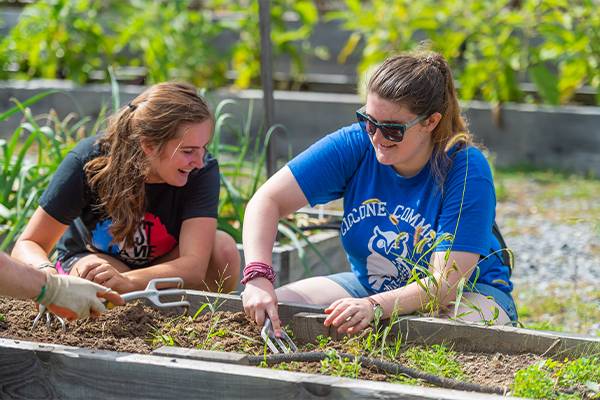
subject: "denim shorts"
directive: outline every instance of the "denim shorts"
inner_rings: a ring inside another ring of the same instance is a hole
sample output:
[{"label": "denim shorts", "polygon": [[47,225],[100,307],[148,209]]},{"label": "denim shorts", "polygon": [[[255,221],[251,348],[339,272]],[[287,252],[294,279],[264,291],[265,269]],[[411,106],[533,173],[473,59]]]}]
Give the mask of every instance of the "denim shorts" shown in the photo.
[{"label": "denim shorts", "polygon": [[[518,317],[515,304],[511,295],[493,286],[482,283],[476,283],[472,290],[464,290],[467,292],[475,292],[492,298],[508,316],[515,327],[517,324]],[[329,279],[337,283],[349,293],[353,297],[358,298],[367,297],[378,293],[366,288],[362,285],[354,273],[350,272],[343,272],[325,276]]]}]

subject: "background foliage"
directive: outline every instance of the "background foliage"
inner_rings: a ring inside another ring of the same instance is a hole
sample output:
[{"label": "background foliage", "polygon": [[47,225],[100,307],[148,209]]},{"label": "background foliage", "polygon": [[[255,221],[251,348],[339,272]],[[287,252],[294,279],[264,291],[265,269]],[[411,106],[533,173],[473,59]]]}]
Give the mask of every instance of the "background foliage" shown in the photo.
[{"label": "background foliage", "polygon": [[[590,84],[600,94],[600,16],[597,11],[600,4],[599,0],[579,0],[575,1],[557,0],[445,0],[441,2],[433,0],[414,1],[406,0],[373,0],[366,2],[358,0],[345,0],[345,9],[327,14],[329,19],[341,21],[344,28],[353,32],[339,57],[342,61],[358,49],[357,45],[362,42],[362,56],[359,68],[361,72],[393,53],[414,48],[423,40],[429,40],[432,48],[440,52],[449,60],[459,87],[460,97],[466,100],[477,98],[493,102],[518,101],[539,101],[550,104],[566,103],[572,100],[576,90]],[[539,97],[526,96],[518,83],[525,81],[533,81]],[[600,95],[596,94],[596,103],[600,103]]]},{"label": "background foliage", "polygon": [[[587,86],[600,93],[600,0],[421,0],[342,0],[337,10],[325,13],[325,20],[339,22],[351,35],[336,60],[344,63],[352,53],[360,53],[359,73],[394,53],[415,48],[424,39],[450,60],[462,99],[481,99],[496,103],[509,101],[560,104],[572,102],[578,89]],[[147,84],[172,79],[183,79],[202,87],[217,87],[232,81],[239,87],[257,85],[260,72],[260,44],[258,26],[258,0],[156,0],[44,0],[28,5],[17,25],[0,44],[0,78],[67,78],[82,83],[98,78],[107,80],[106,67],[141,67]],[[308,56],[328,57],[327,49],[312,46],[309,40],[320,15],[313,0],[273,0],[271,4],[273,55],[290,59],[292,79],[302,80],[304,61]],[[523,90],[523,82],[532,82],[537,94]],[[596,94],[596,104],[600,103],[600,94]]]},{"label": "background foliage", "polygon": [[[67,78],[83,84],[99,76],[108,82],[109,77],[102,73],[109,67],[143,67],[147,74],[145,83],[149,84],[174,79],[186,80],[200,87],[217,87],[225,83],[227,70],[232,69],[236,84],[241,87],[248,87],[260,74],[259,58],[258,2],[254,0],[231,1],[217,0],[208,1],[188,0],[43,0],[25,7],[18,23],[0,43],[0,78]],[[274,0],[271,7],[274,56],[285,54],[291,58],[293,75],[302,72],[303,54],[312,50],[307,40],[318,18],[316,9],[311,1]],[[235,38],[235,44],[229,48],[220,48],[217,43],[228,36]],[[296,19],[300,22],[298,29],[292,29],[284,23],[284,19]]]}]

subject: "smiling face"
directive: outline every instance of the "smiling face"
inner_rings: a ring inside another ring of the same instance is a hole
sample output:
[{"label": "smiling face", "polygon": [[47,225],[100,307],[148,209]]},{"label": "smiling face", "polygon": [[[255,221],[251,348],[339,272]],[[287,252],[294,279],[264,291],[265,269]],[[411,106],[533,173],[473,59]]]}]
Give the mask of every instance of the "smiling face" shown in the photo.
[{"label": "smiling face", "polygon": [[[382,164],[392,166],[401,176],[408,177],[416,175],[426,164],[432,153],[432,147],[431,133],[441,118],[440,113],[435,113],[423,121],[407,129],[401,142],[395,142],[385,139],[378,128],[374,136],[369,136],[376,153],[377,160]],[[390,123],[403,124],[414,120],[418,116],[399,104],[386,100],[371,92],[367,97],[365,113],[373,119],[380,123]]]},{"label": "smiling face", "polygon": [[178,127],[178,131],[176,137],[168,141],[159,153],[157,147],[147,144],[142,144],[142,148],[148,157],[150,165],[150,171],[147,176],[146,183],[166,183],[173,186],[181,187],[186,184],[190,173],[193,169],[202,168],[207,146],[211,138],[213,126],[212,120],[208,119],[202,122],[188,123],[183,123]]}]

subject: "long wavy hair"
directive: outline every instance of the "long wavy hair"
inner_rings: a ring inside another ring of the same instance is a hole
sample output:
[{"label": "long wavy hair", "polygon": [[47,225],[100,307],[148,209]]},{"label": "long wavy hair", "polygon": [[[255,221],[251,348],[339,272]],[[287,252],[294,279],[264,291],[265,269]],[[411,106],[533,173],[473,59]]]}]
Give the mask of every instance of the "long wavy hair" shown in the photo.
[{"label": "long wavy hair", "polygon": [[154,146],[160,155],[167,141],[177,137],[179,126],[183,123],[197,123],[213,118],[206,102],[190,84],[169,82],[151,86],[112,116],[109,120],[106,132],[99,138],[100,156],[92,159],[85,164],[84,170],[91,188],[97,195],[100,201],[95,206],[112,219],[111,233],[115,243],[125,242],[125,246],[132,246],[135,232],[145,214],[145,180],[150,171],[148,156],[142,150],[142,142]]},{"label": "long wavy hair", "polygon": [[474,143],[466,122],[461,113],[450,67],[442,55],[430,51],[420,50],[415,52],[397,55],[387,59],[375,70],[368,83],[367,87],[368,93],[375,93],[381,98],[405,107],[411,112],[417,115],[430,115],[438,111],[442,116],[440,121],[432,133],[432,140],[433,146],[431,168],[434,176],[438,184],[442,185],[451,163],[448,151],[456,144],[461,148]]}]

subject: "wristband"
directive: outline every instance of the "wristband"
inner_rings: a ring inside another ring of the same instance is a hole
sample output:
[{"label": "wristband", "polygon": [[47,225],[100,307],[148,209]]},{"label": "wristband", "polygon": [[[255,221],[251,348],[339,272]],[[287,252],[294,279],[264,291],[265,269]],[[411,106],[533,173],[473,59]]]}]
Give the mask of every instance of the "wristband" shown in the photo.
[{"label": "wristband", "polygon": [[38,303],[44,298],[46,291],[46,284],[44,284],[41,289],[40,293],[36,298],[34,301],[37,303]]},{"label": "wristband", "polygon": [[265,263],[259,262],[251,262],[246,265],[243,271],[243,278],[240,283],[244,285],[249,281],[261,277],[268,279],[273,285],[275,281],[276,274],[271,266]]}]

